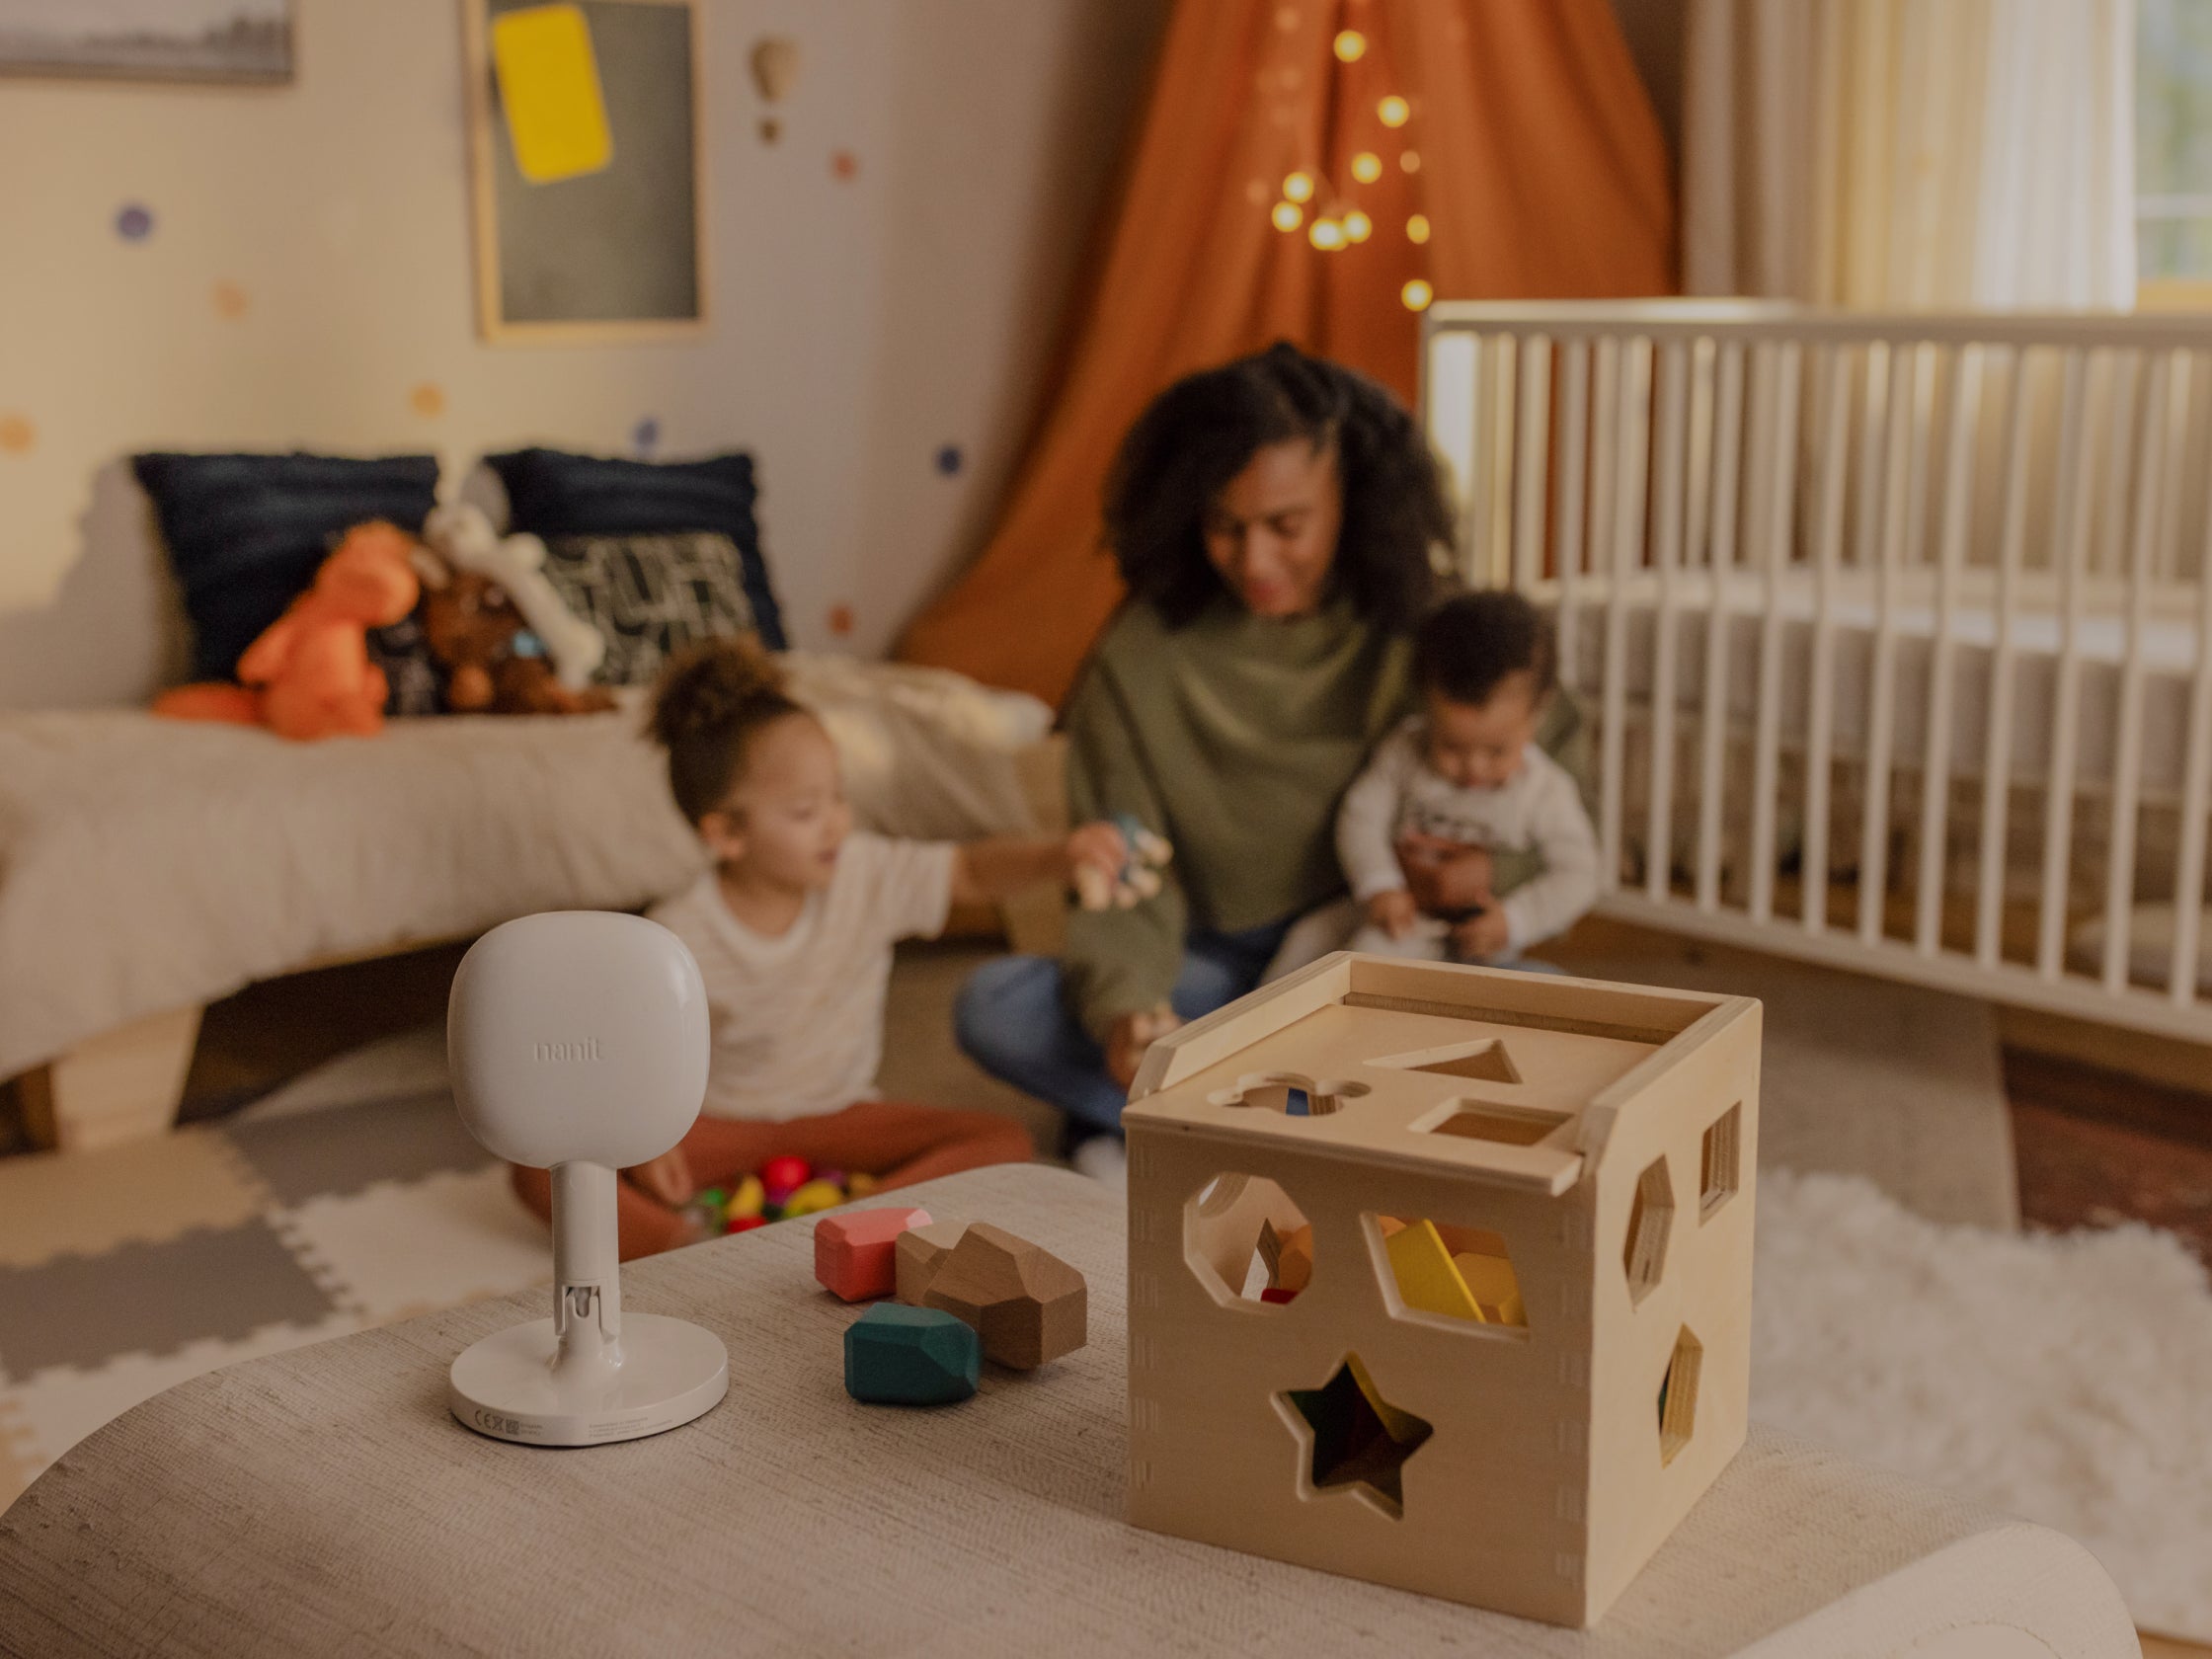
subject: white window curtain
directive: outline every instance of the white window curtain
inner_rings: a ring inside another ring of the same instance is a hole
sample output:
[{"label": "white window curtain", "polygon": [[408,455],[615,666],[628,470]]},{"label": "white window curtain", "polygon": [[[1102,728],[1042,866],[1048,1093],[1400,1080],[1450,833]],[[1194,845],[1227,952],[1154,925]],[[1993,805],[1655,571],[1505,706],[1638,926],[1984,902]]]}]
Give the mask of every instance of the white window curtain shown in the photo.
[{"label": "white window curtain", "polygon": [[2131,308],[2135,290],[2133,173],[2134,0],[1690,0],[1683,186],[1686,289],[1691,293],[1754,295],[1878,309]]}]

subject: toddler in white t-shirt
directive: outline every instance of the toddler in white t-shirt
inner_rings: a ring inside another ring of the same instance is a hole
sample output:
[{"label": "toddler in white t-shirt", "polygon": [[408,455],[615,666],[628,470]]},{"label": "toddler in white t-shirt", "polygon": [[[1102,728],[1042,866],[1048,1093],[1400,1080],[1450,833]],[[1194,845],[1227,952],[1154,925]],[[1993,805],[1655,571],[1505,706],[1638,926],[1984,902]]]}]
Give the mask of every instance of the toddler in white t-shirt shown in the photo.
[{"label": "toddler in white t-shirt", "polygon": [[[672,791],[715,861],[691,888],[647,912],[681,938],[697,961],[707,989],[713,1048],[703,1114],[675,1149],[624,1173],[617,1203],[623,1259],[689,1242],[680,1210],[699,1190],[732,1184],[779,1154],[876,1177],[887,1188],[1033,1154],[1023,1127],[997,1115],[882,1101],[875,1091],[894,943],[940,933],[952,905],[999,899],[1042,879],[1067,880],[1079,864],[1118,873],[1125,857],[1121,833],[1109,825],[1087,825],[1062,840],[1010,837],[960,844],[899,840],[853,830],[834,747],[818,719],[789,696],[774,659],[749,638],[718,641],[672,663],[656,693],[650,729],[668,750]],[[547,1173],[516,1169],[516,1190],[534,1211],[551,1214]]]}]

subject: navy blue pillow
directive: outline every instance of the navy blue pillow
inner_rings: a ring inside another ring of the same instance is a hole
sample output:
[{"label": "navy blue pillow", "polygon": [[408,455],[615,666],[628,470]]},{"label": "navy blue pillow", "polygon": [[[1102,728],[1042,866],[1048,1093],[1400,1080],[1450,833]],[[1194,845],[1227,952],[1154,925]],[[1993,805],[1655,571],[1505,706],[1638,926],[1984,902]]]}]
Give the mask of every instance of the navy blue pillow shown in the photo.
[{"label": "navy blue pillow", "polygon": [[545,536],[595,536],[707,531],[725,534],[738,549],[746,593],[757,631],[766,647],[780,651],[788,646],[753,514],[756,492],[752,457],[741,451],[695,461],[663,463],[587,456],[534,447],[485,457],[504,484],[511,508],[510,529]]},{"label": "navy blue pillow", "polygon": [[229,679],[243,651],[308,587],[335,540],[356,523],[381,517],[417,533],[434,504],[439,462],[433,454],[362,459],[305,454],[212,454],[149,453],[132,457],[134,475],[152,499],[194,634],[193,675],[198,679]]}]

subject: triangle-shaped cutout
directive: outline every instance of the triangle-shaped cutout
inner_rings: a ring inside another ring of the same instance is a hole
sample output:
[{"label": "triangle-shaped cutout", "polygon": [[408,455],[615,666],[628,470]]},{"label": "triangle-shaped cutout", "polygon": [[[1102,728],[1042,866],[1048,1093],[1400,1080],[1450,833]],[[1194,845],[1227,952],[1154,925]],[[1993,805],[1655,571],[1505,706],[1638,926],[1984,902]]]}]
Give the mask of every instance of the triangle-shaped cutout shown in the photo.
[{"label": "triangle-shaped cutout", "polygon": [[1476,1044],[1436,1052],[1407,1068],[1428,1073],[1506,1084],[1520,1084],[1523,1078],[1503,1041],[1492,1039]]}]

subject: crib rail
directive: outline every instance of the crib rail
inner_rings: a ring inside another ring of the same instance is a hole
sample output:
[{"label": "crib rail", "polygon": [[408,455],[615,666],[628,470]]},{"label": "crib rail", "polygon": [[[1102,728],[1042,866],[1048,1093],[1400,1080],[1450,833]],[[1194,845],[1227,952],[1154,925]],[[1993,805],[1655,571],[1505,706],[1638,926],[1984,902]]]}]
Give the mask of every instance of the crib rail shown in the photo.
[{"label": "crib rail", "polygon": [[1675,930],[2124,1026],[2212,1041],[2200,957],[2212,766],[2212,326],[2168,316],[1871,315],[1734,301],[1434,305],[1423,322],[1421,413],[1461,507],[1456,557],[1466,580],[1525,591],[1556,618],[1563,679],[1598,719],[1596,813],[1607,874],[1605,911]]}]

